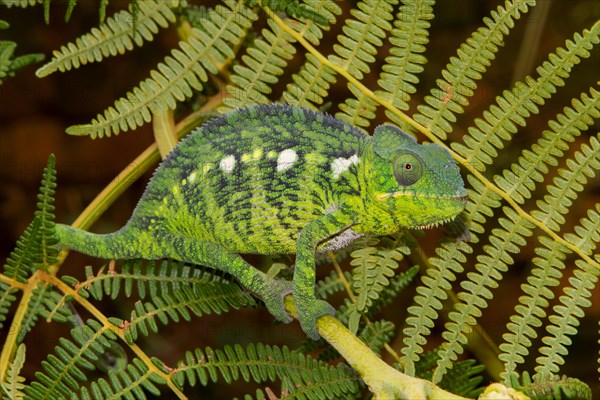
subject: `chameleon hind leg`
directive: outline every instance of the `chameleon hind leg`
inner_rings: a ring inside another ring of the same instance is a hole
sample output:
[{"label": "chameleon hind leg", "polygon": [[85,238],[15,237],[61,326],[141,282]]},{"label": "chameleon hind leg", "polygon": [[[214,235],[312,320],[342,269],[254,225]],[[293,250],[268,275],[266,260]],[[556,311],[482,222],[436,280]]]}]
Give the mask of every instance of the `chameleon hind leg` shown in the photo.
[{"label": "chameleon hind leg", "polygon": [[270,313],[281,322],[288,323],[293,319],[286,311],[284,305],[284,298],[287,294],[292,293],[292,285],[289,281],[274,279],[251,265],[244,260],[238,255],[230,252],[221,246],[213,243],[185,237],[178,236],[167,239],[172,245],[168,257],[216,269],[227,273],[233,276],[247,289],[259,297],[265,304]]}]

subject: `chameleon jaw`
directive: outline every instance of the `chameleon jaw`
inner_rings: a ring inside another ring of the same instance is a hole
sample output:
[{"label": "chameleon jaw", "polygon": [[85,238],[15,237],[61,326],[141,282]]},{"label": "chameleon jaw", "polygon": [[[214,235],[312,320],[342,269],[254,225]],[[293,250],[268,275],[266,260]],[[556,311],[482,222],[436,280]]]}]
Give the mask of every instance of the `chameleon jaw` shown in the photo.
[{"label": "chameleon jaw", "polygon": [[431,224],[421,225],[414,226],[413,229],[417,229],[421,230],[430,229],[436,227],[440,225],[443,225],[455,219],[455,217],[450,217],[452,218],[449,218],[430,223]]}]

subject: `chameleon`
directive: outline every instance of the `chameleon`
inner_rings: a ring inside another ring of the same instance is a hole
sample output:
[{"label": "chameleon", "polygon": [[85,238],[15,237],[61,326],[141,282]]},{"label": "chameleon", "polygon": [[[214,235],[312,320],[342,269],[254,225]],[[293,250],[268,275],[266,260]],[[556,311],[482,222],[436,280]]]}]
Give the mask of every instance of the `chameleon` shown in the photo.
[{"label": "chameleon", "polygon": [[[436,144],[418,144],[414,138],[393,125],[386,124],[376,127],[372,136],[355,127],[329,115],[295,106],[270,104],[241,108],[214,118],[198,128],[180,142],[158,166],[127,223],[115,233],[96,234],[57,223],[60,247],[104,259],[172,259],[221,270],[233,276],[242,286],[262,300],[270,313],[284,323],[293,319],[285,310],[283,297],[292,293],[302,329],[312,339],[319,338],[315,321],[322,315],[335,313],[329,302],[316,298],[315,256],[320,252],[342,248],[365,234],[386,235],[405,229],[425,228],[451,220],[465,208],[467,193],[457,165],[447,150]],[[296,254],[292,281],[270,277],[244,260],[239,254]]]}]

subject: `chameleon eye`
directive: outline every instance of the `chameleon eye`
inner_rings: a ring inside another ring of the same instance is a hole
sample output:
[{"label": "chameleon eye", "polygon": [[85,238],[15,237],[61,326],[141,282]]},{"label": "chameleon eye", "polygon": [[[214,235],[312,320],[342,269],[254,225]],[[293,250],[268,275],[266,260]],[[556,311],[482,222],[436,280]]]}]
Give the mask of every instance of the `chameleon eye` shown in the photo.
[{"label": "chameleon eye", "polygon": [[393,169],[395,178],[397,182],[400,186],[409,186],[417,182],[421,177],[423,173],[423,161],[415,155],[408,152],[397,157],[394,163]]}]

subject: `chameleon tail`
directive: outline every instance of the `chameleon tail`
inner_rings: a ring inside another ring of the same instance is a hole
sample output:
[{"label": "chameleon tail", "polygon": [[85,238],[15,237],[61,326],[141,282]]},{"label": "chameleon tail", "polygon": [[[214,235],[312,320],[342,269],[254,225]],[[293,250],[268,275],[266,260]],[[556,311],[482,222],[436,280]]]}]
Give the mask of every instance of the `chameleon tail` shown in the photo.
[{"label": "chameleon tail", "polygon": [[56,228],[59,241],[59,247],[74,250],[81,253],[100,258],[109,259],[123,259],[140,257],[131,244],[136,240],[132,237],[136,237],[129,232],[126,226],[113,233],[107,234],[96,234],[88,232],[62,224],[56,224]]}]

